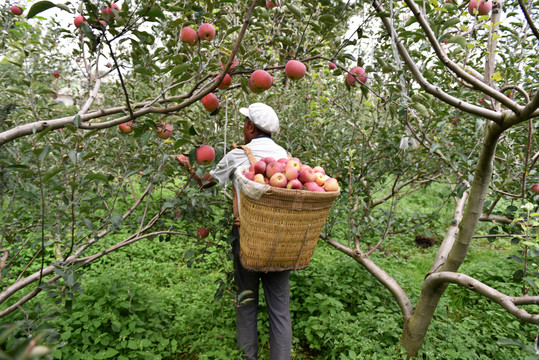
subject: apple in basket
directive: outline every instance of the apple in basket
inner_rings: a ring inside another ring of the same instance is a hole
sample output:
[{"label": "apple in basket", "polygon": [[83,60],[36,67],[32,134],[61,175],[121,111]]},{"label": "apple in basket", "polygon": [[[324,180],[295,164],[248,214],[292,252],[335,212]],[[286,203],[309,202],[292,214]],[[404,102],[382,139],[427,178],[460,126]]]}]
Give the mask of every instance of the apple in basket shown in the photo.
[{"label": "apple in basket", "polygon": [[275,161],[272,161],[274,162],[269,163],[266,168],[266,176],[271,179],[272,176],[277,173],[283,173],[284,169],[285,169],[285,165],[279,162]]},{"label": "apple in basket", "polygon": [[242,174],[249,180],[254,181],[254,176],[255,176],[254,172],[248,171],[247,171]]},{"label": "apple in basket", "polygon": [[302,164],[301,164],[300,160],[296,158],[291,158],[293,159],[288,160],[286,165],[288,166],[292,166],[296,168],[299,171]]},{"label": "apple in basket", "polygon": [[297,179],[298,175],[298,172],[296,168],[292,166],[286,166],[284,169],[283,173],[289,181],[295,179]]},{"label": "apple in basket", "polygon": [[273,174],[270,179],[270,185],[275,187],[284,188],[286,187],[287,183],[287,178],[281,173],[280,172]]},{"label": "apple in basket", "polygon": [[315,166],[313,169],[314,172],[317,173],[323,173],[321,174],[325,175],[325,170],[320,166]]},{"label": "apple in basket", "polygon": [[325,181],[324,188],[325,190],[329,192],[332,191],[338,191],[340,188],[338,182],[336,178],[329,178]]},{"label": "apple in basket", "polygon": [[311,168],[306,168],[299,172],[298,179],[304,184],[315,181],[315,174]]},{"label": "apple in basket", "polygon": [[273,162],[276,161],[273,157],[265,157],[260,160],[263,161],[268,165]]},{"label": "apple in basket", "polygon": [[316,184],[320,186],[324,186],[326,180],[326,176],[320,172],[316,172],[314,173],[315,179]]},{"label": "apple in basket", "polygon": [[325,189],[314,182],[307,182],[303,184],[306,190],[310,191],[321,192],[325,192]]},{"label": "apple in basket", "polygon": [[264,175],[265,174],[266,166],[267,166],[265,162],[260,160],[261,161],[257,161],[254,165],[254,173],[256,174],[260,174]]},{"label": "apple in basket", "polygon": [[289,159],[285,158],[281,158],[276,161],[286,164],[287,164],[287,163]]},{"label": "apple in basket", "polygon": [[303,188],[303,184],[296,178],[297,179],[292,179],[287,183],[286,188],[289,189],[295,189],[302,190]]},{"label": "apple in basket", "polygon": [[265,179],[263,174],[255,174],[253,180],[254,182],[262,184],[266,184]]}]

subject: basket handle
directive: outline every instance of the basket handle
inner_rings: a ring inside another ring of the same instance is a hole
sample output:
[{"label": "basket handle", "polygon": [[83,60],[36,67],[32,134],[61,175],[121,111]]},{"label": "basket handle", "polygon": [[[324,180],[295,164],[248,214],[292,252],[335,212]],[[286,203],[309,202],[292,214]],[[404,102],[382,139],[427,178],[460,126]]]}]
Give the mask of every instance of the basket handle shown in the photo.
[{"label": "basket handle", "polygon": [[307,241],[308,235],[311,227],[311,223],[309,223],[305,236],[298,254],[298,256],[294,265],[294,266],[293,270],[296,271],[297,270],[297,266],[300,259],[305,245]]},{"label": "basket handle", "polygon": [[[250,149],[244,145],[237,145],[237,147],[243,149],[245,152],[248,158],[251,165],[256,163],[257,161],[251,150],[252,149]],[[236,145],[235,146],[236,148]]]}]

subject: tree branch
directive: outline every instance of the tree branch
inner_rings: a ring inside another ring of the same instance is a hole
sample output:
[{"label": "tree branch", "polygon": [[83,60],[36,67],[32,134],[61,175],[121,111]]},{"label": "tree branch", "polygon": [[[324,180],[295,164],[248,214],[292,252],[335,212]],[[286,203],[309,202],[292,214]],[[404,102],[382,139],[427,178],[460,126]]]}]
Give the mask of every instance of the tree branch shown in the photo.
[{"label": "tree branch", "polygon": [[403,318],[405,321],[411,317],[414,311],[410,301],[404,291],[394,279],[378,266],[367,256],[359,250],[353,250],[330,238],[326,241],[333,247],[351,257],[362,265],[368,271],[384,286],[389,290],[396,300],[401,310]]},{"label": "tree branch", "polygon": [[495,302],[519,320],[534,324],[539,324],[539,315],[531,314],[524,310],[517,307],[516,305],[531,304],[539,304],[539,296],[511,297],[465,274],[450,272],[440,272],[438,273],[432,274],[425,279],[424,286],[435,287],[443,283],[452,283],[462,286],[483,296]]}]

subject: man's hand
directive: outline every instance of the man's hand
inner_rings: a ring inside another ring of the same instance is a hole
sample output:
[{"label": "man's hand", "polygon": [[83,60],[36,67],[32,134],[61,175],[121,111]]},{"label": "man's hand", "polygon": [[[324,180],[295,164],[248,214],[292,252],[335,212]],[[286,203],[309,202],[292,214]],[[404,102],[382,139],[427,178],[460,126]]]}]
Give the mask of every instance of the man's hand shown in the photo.
[{"label": "man's hand", "polygon": [[180,166],[187,167],[189,170],[191,167],[188,157],[182,154],[178,155],[177,154],[176,158]]}]

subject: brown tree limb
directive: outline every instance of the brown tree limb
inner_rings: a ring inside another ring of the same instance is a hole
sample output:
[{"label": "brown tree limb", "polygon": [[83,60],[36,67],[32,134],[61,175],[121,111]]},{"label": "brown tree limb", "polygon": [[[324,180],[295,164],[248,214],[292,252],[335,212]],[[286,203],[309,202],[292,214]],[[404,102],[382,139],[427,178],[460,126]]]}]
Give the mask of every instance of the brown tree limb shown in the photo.
[{"label": "brown tree limb", "polygon": [[330,238],[326,241],[333,247],[351,257],[358,262],[384,286],[391,292],[401,309],[401,312],[404,320],[408,319],[413,315],[414,310],[410,301],[405,292],[395,280],[382,269],[375,264],[368,256],[359,250],[353,250]]},{"label": "brown tree limb", "polygon": [[444,272],[446,271],[432,274],[425,279],[424,286],[435,287],[442,283],[451,283],[459,285],[477,293],[495,302],[518,319],[522,321],[534,324],[539,324],[539,315],[533,314],[517,307],[516,305],[529,304],[535,304],[539,303],[539,296],[511,297],[465,274],[452,272]]}]

